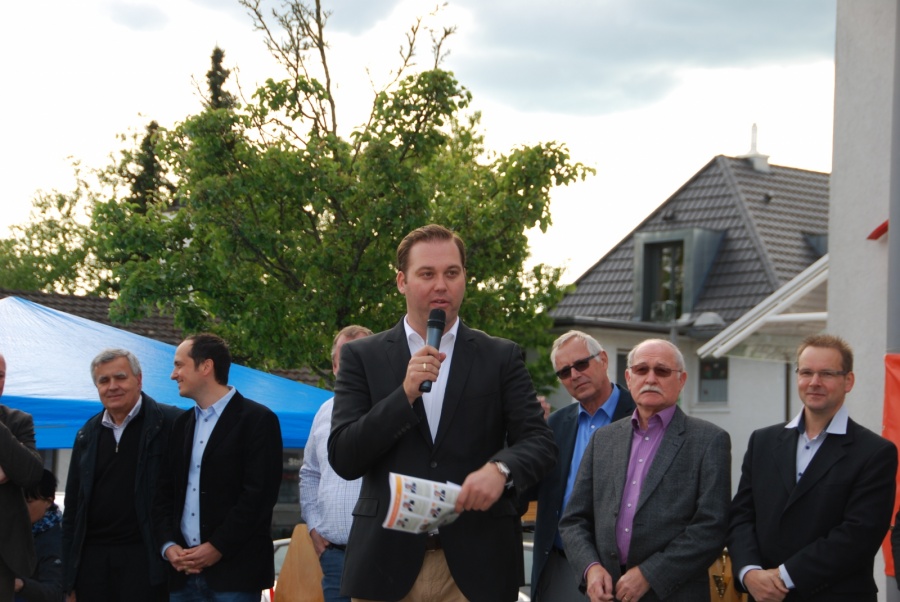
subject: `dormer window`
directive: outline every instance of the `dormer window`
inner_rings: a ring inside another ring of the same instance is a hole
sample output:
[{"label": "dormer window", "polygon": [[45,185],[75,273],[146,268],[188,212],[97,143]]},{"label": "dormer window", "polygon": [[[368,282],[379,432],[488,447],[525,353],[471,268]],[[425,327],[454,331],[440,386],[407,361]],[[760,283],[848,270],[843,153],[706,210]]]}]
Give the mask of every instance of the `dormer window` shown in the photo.
[{"label": "dormer window", "polygon": [[672,241],[664,243],[649,244],[644,247],[644,293],[642,315],[648,316],[651,322],[669,322],[678,318],[682,314],[684,286],[684,256],[683,241]]},{"label": "dormer window", "polygon": [[724,232],[700,228],[685,228],[658,232],[638,232],[634,234],[634,284],[635,288],[634,303],[634,319],[646,322],[668,323],[677,320],[685,314],[691,313],[714,261],[720,243],[724,236]]}]

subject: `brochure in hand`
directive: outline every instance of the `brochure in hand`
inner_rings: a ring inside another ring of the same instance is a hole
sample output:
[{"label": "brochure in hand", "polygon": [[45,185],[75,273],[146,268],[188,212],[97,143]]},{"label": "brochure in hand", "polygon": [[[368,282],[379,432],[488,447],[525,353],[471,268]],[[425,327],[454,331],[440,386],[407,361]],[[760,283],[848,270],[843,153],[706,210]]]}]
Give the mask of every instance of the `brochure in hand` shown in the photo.
[{"label": "brochure in hand", "polygon": [[390,473],[389,484],[391,491],[390,509],[382,526],[386,528],[413,533],[425,533],[437,530],[441,526],[451,523],[459,516],[453,511],[461,486],[451,483],[441,483],[422,478]]}]

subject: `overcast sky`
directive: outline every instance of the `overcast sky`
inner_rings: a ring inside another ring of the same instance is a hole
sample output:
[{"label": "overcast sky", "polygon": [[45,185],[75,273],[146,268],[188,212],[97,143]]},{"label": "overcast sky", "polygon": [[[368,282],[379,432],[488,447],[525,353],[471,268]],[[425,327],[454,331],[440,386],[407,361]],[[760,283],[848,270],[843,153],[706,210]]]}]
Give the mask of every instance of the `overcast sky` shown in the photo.
[{"label": "overcast sky", "polygon": [[[749,151],[751,124],[759,124],[759,151],[771,156],[771,163],[822,171],[830,171],[834,69],[835,0],[757,0],[748,3],[725,0],[451,0],[432,24],[457,25],[445,64],[473,94],[473,108],[482,111],[487,146],[502,153],[516,145],[555,140],[568,144],[574,159],[596,167],[598,175],[554,194],[552,230],[531,237],[534,260],[569,267],[568,281],[579,276],[717,154],[739,155]],[[5,82],[0,104],[5,123],[0,162],[2,204],[0,236],[10,224],[26,221],[34,191],[72,188],[71,156],[87,167],[104,166],[109,153],[121,147],[118,135],[141,130],[153,118],[166,128],[201,109],[192,78],[203,82],[212,49],[218,43],[246,92],[268,77],[282,76],[237,0],[156,0],[152,2],[113,0],[50,0],[40,3],[16,2],[5,7],[0,32],[0,81]],[[435,2],[379,0],[332,0],[328,27],[333,77],[338,84],[339,120],[344,132],[365,120],[372,96],[370,80],[382,85],[397,62],[397,51],[415,16],[428,14]],[[418,63],[431,64],[425,46]]]}]

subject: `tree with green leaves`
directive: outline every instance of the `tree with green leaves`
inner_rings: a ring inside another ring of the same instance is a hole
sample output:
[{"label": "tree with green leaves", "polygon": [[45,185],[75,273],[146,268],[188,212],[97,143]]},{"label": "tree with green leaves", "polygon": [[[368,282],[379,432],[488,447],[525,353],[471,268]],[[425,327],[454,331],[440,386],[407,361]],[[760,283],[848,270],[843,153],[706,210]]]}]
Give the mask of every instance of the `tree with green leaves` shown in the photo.
[{"label": "tree with green leaves", "polygon": [[130,181],[131,200],[136,206],[135,210],[141,213],[145,213],[148,206],[166,199],[175,191],[175,187],[167,178],[164,167],[160,163],[155,151],[155,141],[159,127],[158,123],[154,120],[148,124],[145,135],[141,140],[137,153],[133,156],[128,152],[119,165],[121,175],[126,181]]},{"label": "tree with green leaves", "polygon": [[232,108],[235,104],[235,97],[224,88],[226,81],[230,74],[230,70],[224,68],[223,64],[224,60],[224,51],[216,46],[211,57],[212,67],[207,73],[207,80],[209,95],[205,105],[209,108],[214,109]]},{"label": "tree with green leaves", "polygon": [[37,290],[50,292],[73,293],[97,289],[105,273],[86,241],[93,236],[86,222],[86,210],[91,204],[91,189],[84,178],[81,166],[76,161],[75,166],[76,189],[69,194],[56,191],[38,193],[33,201],[30,221],[26,224],[12,226],[10,238],[0,240],[0,288],[19,290]]},{"label": "tree with green leaves", "polygon": [[158,309],[171,314],[185,331],[212,330],[229,340],[237,357],[259,368],[312,366],[325,379],[331,378],[327,350],[334,332],[354,322],[378,331],[394,324],[403,311],[402,297],[396,289],[394,253],[402,236],[426,223],[440,223],[458,232],[468,245],[467,298],[462,317],[469,325],[508,338],[540,353],[531,369],[537,385],[548,385],[553,378],[546,352],[552,340],[546,310],[561,298],[560,269],[541,265],[525,270],[528,248],[526,230],[550,226],[549,190],[584,178],[593,170],[571,160],[565,145],[555,142],[519,147],[502,154],[487,153],[479,128],[480,114],[470,109],[471,93],[441,67],[442,47],[452,30],[431,32],[433,65],[416,72],[413,61],[424,26],[421,19],[410,28],[398,68],[385,88],[375,93],[369,120],[345,137],[338,132],[338,107],[332,92],[325,29],[328,16],[318,1],[288,0],[283,10],[264,16],[258,0],[241,0],[287,77],[267,80],[244,104],[222,101],[227,75],[217,48],[208,77],[210,95],[203,111],[170,128],[148,129],[153,153],[172,187],[152,185],[157,202],[142,202],[121,167],[151,153],[149,148],[128,156],[106,181],[106,198],[94,204],[89,237],[99,256],[106,259],[117,294],[112,312],[128,320]]}]

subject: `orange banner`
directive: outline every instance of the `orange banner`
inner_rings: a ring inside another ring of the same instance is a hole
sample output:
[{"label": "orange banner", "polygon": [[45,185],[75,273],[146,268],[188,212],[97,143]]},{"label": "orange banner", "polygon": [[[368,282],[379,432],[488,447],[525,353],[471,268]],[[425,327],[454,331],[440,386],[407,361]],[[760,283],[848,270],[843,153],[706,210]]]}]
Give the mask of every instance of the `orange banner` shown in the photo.
[{"label": "orange banner", "polygon": [[[885,389],[883,409],[883,436],[892,441],[900,448],[900,354],[886,354],[885,359]],[[895,572],[894,560],[890,540],[889,533],[882,546],[885,563],[885,571],[887,575],[894,576]],[[894,517],[900,505],[900,485],[898,485],[897,495],[895,500]]]}]

